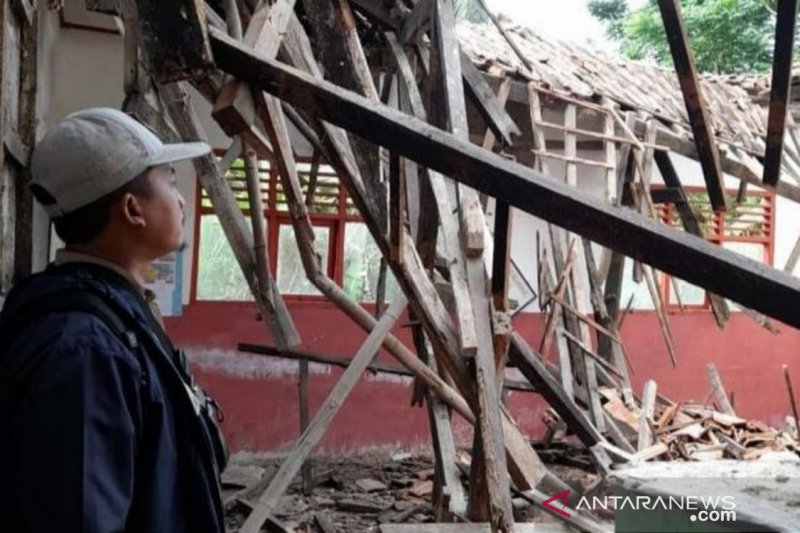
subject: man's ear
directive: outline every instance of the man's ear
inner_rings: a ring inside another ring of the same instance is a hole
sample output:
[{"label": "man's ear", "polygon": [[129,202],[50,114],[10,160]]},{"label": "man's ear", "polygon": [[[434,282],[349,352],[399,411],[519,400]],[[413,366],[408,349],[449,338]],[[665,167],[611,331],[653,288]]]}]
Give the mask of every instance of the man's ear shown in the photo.
[{"label": "man's ear", "polygon": [[143,228],[147,225],[139,199],[133,194],[127,193],[123,195],[121,202],[121,209],[123,220],[130,225]]}]

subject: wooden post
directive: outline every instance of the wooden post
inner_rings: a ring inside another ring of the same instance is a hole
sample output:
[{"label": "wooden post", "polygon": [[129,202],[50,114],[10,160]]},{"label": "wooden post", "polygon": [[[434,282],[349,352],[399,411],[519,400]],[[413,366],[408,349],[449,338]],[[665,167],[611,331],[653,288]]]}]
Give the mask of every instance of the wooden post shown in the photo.
[{"label": "wooden post", "polygon": [[719,407],[723,413],[730,415],[735,416],[735,412],[724,387],[720,376],[714,364],[709,362],[707,365],[707,371],[712,393]]},{"label": "wooden post", "polygon": [[726,210],[728,201],[725,193],[719,154],[711,127],[707,101],[703,93],[698,77],[692,52],[688,42],[687,34],[678,0],[657,0],[663,18],[667,37],[684,98],[696,145],[704,175],[710,200],[714,211]]},{"label": "wooden post", "polygon": [[763,181],[765,185],[774,186],[778,183],[781,173],[788,106],[790,97],[789,93],[792,74],[792,65],[798,4],[798,0],[779,0],[777,8],[775,42],[769,112],[767,127],[766,150],[764,161],[764,170]]},{"label": "wooden post", "polygon": [[314,447],[322,438],[333,419],[361,377],[366,368],[375,356],[397,320],[408,304],[404,296],[400,296],[386,311],[376,327],[366,339],[348,367],[299,440],[294,450],[284,461],[265,492],[259,498],[240,531],[244,533],[257,533],[271,513]]},{"label": "wooden post", "polygon": [[794,417],[796,432],[796,438],[800,441],[800,418],[798,415],[798,406],[795,398],[791,379],[788,368],[788,365],[784,364],[782,367],[786,384],[790,405]]},{"label": "wooden post", "polygon": [[[309,424],[310,409],[309,402],[309,361],[304,359],[298,362],[299,376],[298,389],[300,432],[301,435],[305,433]],[[312,466],[310,460],[306,459],[302,467],[302,490],[305,495],[310,496],[313,488],[312,481]]]}]

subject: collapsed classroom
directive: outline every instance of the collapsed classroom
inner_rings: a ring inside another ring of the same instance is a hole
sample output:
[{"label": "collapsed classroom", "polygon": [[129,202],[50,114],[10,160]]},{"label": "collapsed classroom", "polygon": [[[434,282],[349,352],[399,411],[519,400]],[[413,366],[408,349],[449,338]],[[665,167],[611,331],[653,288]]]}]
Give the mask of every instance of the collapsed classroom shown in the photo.
[{"label": "collapsed classroom", "polygon": [[[800,282],[795,276],[800,255],[800,109],[791,102],[800,79],[792,74],[793,25],[779,27],[772,75],[705,76],[696,74],[677,0],[659,0],[676,70],[626,60],[542,36],[490,13],[490,23],[456,22],[451,0],[49,0],[6,0],[0,12],[3,76],[0,170],[0,291],[47,264],[58,244],[45,214],[33,203],[26,184],[31,149],[48,127],[74,110],[98,104],[124,108],[168,140],[206,140],[217,152],[183,169],[197,178],[178,184],[187,201],[186,249],[154,265],[152,279],[171,336],[185,348],[199,379],[223,406],[228,443],[241,457],[222,478],[232,530],[268,531],[456,531],[521,531],[544,521],[551,531],[609,531],[615,516],[582,509],[582,497],[621,487],[633,494],[679,494],[681,488],[655,479],[726,476],[734,462],[744,477],[800,477],[800,361]],[[737,530],[793,530],[800,503],[796,480],[766,488],[773,505],[764,513],[758,496],[743,490]],[[389,459],[360,471],[345,460],[366,450]]]}]

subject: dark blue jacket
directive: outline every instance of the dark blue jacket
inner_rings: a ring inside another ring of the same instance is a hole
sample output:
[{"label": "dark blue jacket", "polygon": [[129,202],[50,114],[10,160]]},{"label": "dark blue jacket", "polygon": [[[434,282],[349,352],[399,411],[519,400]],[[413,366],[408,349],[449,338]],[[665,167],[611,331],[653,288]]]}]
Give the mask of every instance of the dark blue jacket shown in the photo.
[{"label": "dark blue jacket", "polygon": [[43,297],[57,297],[57,291],[77,289],[95,291],[127,313],[150,338],[126,343],[103,320],[85,311],[51,312],[4,333],[0,339],[0,514],[5,532],[107,532],[222,533],[224,529],[218,478],[219,461],[208,421],[197,415],[197,406],[187,390],[173,349],[140,293],[125,277],[102,267],[80,263],[59,266],[25,280],[9,293],[0,320],[0,324],[25,303]]}]

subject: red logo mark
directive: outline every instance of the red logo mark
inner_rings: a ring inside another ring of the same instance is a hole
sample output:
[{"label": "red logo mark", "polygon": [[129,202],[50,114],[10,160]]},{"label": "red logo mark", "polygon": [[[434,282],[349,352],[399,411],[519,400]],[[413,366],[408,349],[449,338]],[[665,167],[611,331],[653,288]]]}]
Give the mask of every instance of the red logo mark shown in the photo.
[{"label": "red logo mark", "polygon": [[[563,510],[567,505],[568,496],[571,490],[566,490],[549,498],[542,503],[544,507],[553,511],[565,517],[570,518],[570,514],[569,514]],[[554,500],[562,501],[563,503],[562,508],[558,508],[551,505]]]}]

